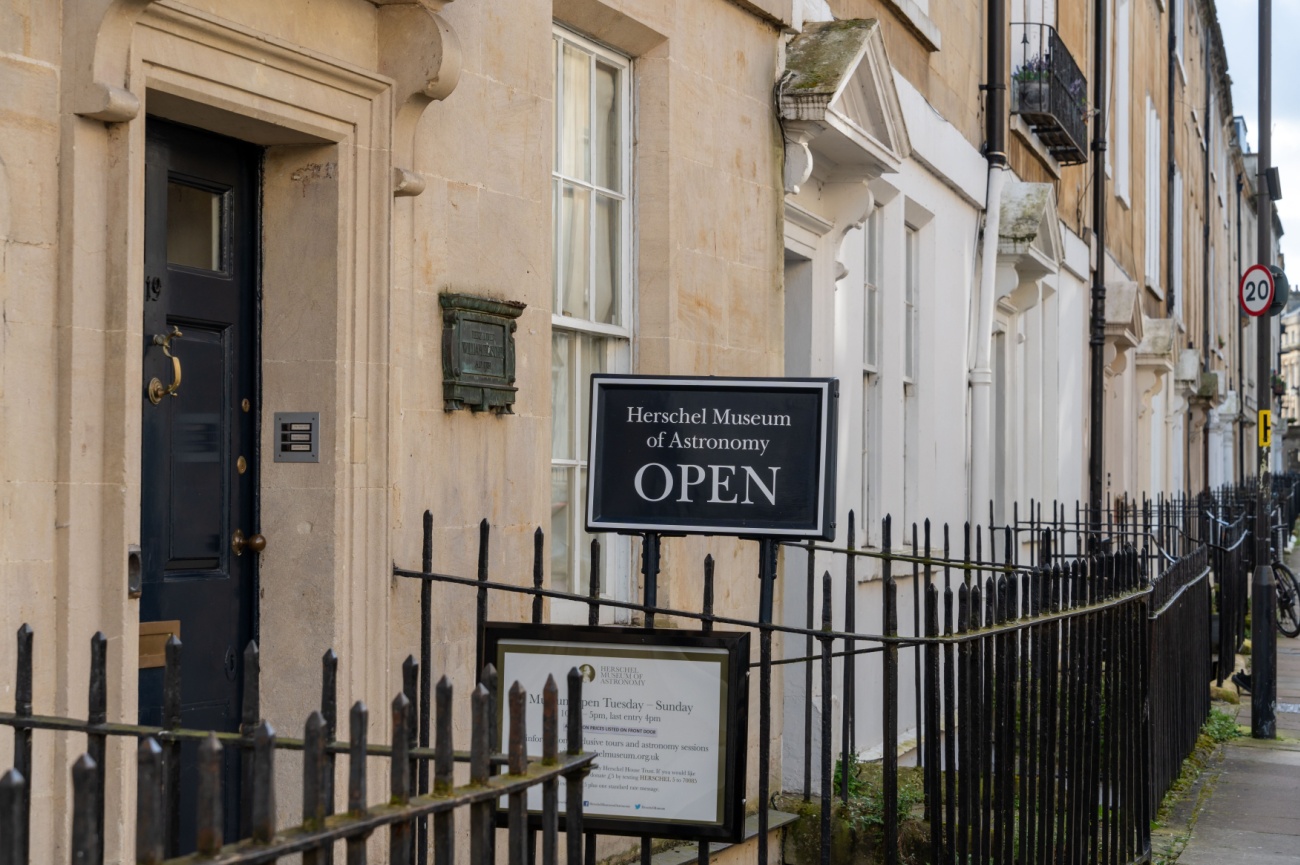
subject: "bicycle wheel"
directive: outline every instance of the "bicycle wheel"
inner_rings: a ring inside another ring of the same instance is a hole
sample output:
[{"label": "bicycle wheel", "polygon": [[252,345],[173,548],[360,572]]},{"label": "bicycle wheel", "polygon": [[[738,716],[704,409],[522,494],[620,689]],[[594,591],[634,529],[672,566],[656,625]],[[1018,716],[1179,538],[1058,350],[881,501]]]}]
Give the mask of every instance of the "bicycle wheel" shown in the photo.
[{"label": "bicycle wheel", "polygon": [[1275,562],[1272,567],[1275,582],[1277,602],[1276,618],[1278,630],[1284,635],[1293,638],[1300,635],[1300,584],[1297,583],[1295,575],[1283,563]]}]

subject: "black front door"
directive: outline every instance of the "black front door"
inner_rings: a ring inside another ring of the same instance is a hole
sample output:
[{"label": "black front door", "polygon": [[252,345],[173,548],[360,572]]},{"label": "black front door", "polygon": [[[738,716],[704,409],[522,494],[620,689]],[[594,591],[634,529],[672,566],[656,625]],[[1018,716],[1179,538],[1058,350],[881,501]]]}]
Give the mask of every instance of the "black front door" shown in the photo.
[{"label": "black front door", "polygon": [[[244,648],[253,635],[257,554],[237,540],[256,533],[257,306],[256,299],[258,150],[244,143],[150,118],[147,126],[142,411],[141,543],[142,557],[140,723],[157,725],[162,723],[163,672],[159,650],[166,633],[176,632],[182,643],[182,727],[222,731],[236,731],[240,719]],[[182,756],[180,849],[193,850],[197,749],[187,744]],[[227,838],[232,840],[239,811],[237,755],[228,752],[225,777]]]}]

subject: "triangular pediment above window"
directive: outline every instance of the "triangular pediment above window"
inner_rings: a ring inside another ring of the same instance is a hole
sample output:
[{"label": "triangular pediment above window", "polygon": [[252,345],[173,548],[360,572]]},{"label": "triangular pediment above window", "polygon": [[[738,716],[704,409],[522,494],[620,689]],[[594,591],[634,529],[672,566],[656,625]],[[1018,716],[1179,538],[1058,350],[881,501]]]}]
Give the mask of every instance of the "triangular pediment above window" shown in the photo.
[{"label": "triangular pediment above window", "polygon": [[1120,349],[1132,348],[1141,344],[1145,335],[1144,331],[1145,317],[1141,311],[1140,288],[1136,282],[1125,280],[1107,281],[1105,288],[1106,293],[1104,309],[1105,317],[1105,335],[1107,342]]},{"label": "triangular pediment above window", "polygon": [[1018,271],[1031,270],[1043,275],[1057,272],[1062,256],[1063,246],[1054,188],[1052,184],[1013,181],[1006,184],[1002,198],[999,223],[999,257],[1015,259]]},{"label": "triangular pediment above window", "polygon": [[874,175],[895,172],[910,153],[910,144],[879,22],[871,18],[807,23],[788,48],[785,73],[779,85],[778,109],[783,122],[797,126],[818,159],[830,172],[868,172]]}]

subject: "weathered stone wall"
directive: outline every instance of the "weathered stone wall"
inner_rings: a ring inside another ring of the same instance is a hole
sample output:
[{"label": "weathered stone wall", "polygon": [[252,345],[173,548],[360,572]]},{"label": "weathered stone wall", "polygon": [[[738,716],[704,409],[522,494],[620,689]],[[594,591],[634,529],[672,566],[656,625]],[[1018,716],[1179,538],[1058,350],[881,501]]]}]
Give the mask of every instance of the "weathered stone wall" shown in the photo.
[{"label": "weathered stone wall", "polygon": [[[400,660],[419,651],[419,586],[390,577],[391,563],[419,566],[422,512],[434,515],[434,568],[472,576],[481,517],[492,523],[491,570],[494,580],[530,581],[533,530],[550,525],[552,20],[561,21],[632,57],[634,113],[635,330],[633,372],[772,375],[782,372],[781,142],[770,103],[788,2],[577,0],[448,3],[440,12],[460,42],[460,82],[407,133],[392,121],[408,94],[393,92],[394,58],[384,56],[380,6],[358,0],[266,4],[252,0],[132,3],[114,9],[150,7],[133,27],[124,80],[107,82],[143,103],[137,116],[108,123],[72,114],[85,63],[72,25],[103,13],[105,2],[13,0],[0,11],[0,482],[0,700],[13,697],[14,630],[26,620],[37,630],[36,711],[84,715],[89,637],[99,628],[109,636],[110,718],[135,720],[138,602],[127,598],[125,551],[140,533],[140,369],[144,123],[150,111],[267,146],[263,172],[263,451],[269,453],[271,411],[321,407],[326,448],[319,467],[262,466],[261,632],[265,714],[279,730],[294,735],[317,698],[320,653],[332,645],[340,653],[340,704],[363,698],[371,707],[371,741],[389,741],[387,701],[401,686]],[[451,290],[525,302],[516,337],[519,397],[512,416],[443,411],[440,292]],[[717,611],[747,617],[757,613],[756,545],[709,538],[666,542],[659,601],[697,609],[704,552],[718,558]],[[38,733],[34,862],[64,859],[67,766],[85,745],[77,738]],[[434,593],[434,674],[451,673],[462,698],[458,736],[465,742],[474,650],[472,592],[439,586]],[[110,802],[134,802],[133,772],[119,772],[128,750],[110,754]],[[392,168],[409,170],[426,185],[418,198],[390,196]],[[109,861],[129,850],[132,831],[116,815],[109,827]],[[494,595],[493,618],[520,618],[527,603]],[[256,70],[258,43],[267,57],[292,56],[293,79],[274,62]],[[0,729],[0,751],[10,755],[11,736]],[[238,47],[220,54],[215,33]]]}]

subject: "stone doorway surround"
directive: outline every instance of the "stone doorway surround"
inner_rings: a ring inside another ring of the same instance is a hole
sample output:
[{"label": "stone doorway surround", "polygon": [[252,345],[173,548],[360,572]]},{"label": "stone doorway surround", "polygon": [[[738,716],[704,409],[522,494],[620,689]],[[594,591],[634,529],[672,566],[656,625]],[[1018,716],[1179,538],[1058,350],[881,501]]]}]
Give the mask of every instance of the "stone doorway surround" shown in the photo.
[{"label": "stone doorway surround", "polygon": [[[413,209],[401,200],[423,190],[412,167],[415,128],[425,107],[454,89],[461,64],[456,35],[437,13],[443,1],[339,3],[339,14],[373,38],[369,58],[343,58],[263,32],[257,22],[293,14],[290,4],[203,4],[239,18],[233,21],[172,0],[70,0],[64,4],[60,134],[58,328],[56,537],[54,603],[59,646],[78,647],[98,629],[109,637],[110,719],[135,719],[138,607],[127,591],[127,549],[139,540],[141,375],[145,118],[151,114],[264,146],[261,284],[261,530],[269,542],[261,561],[259,616],[263,667],[281,677],[317,679],[321,652],[332,645],[340,655],[340,693],[382,707],[391,687],[388,665],[390,449],[393,418],[389,292],[409,282]],[[270,422],[273,411],[321,411],[323,456],[317,465],[272,463]],[[60,651],[46,687],[57,714],[85,714],[86,652]],[[269,718],[302,719],[310,709],[312,689],[287,688],[263,695],[262,713]],[[107,802],[134,802],[134,772],[121,771],[133,754],[123,746],[109,751]],[[105,858],[129,858],[132,831],[110,807]],[[43,770],[62,778],[79,744],[61,739]],[[50,826],[48,859],[66,858],[67,826]],[[67,814],[65,784],[47,787],[52,814]],[[384,712],[372,717],[378,734]]]}]

